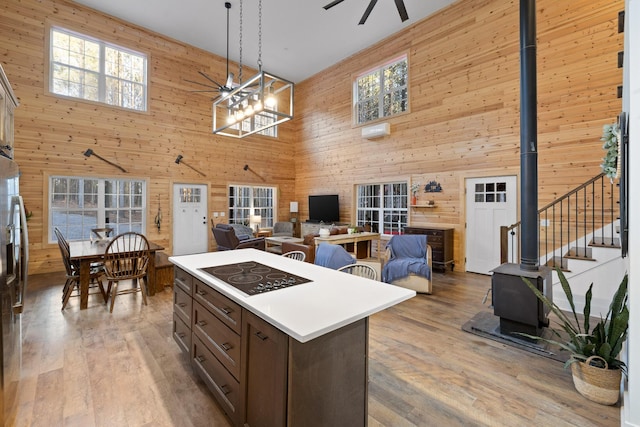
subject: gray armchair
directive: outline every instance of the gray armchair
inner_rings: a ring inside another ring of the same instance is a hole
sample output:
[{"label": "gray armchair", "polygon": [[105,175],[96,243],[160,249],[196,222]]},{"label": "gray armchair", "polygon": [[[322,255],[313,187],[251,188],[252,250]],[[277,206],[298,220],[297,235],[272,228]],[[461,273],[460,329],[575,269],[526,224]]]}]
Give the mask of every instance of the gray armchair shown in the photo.
[{"label": "gray armchair", "polygon": [[276,237],[281,236],[285,236],[292,237],[293,235],[293,223],[291,222],[276,222],[273,227],[273,229],[272,236]]}]

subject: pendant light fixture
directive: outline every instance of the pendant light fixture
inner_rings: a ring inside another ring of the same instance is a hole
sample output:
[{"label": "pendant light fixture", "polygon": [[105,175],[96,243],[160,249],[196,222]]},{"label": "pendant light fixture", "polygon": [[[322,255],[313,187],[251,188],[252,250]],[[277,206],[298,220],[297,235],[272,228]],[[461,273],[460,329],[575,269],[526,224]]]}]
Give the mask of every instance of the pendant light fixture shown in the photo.
[{"label": "pendant light fixture", "polygon": [[242,81],[242,36],[243,14],[243,1],[240,0],[240,36],[239,85],[228,92],[223,92],[221,97],[217,98],[213,104],[213,134],[240,138],[260,132],[272,136],[276,136],[275,128],[271,133],[268,129],[293,118],[293,100],[294,84],[290,81],[281,78],[266,72],[262,68],[262,0],[258,4],[258,73],[246,81]]}]

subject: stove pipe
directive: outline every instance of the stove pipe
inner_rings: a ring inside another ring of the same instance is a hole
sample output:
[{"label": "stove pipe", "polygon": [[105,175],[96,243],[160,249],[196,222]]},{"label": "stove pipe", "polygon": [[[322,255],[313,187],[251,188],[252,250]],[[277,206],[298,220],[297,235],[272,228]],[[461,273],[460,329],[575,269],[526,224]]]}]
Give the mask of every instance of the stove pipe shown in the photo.
[{"label": "stove pipe", "polygon": [[539,261],[538,256],[538,192],[537,159],[537,96],[536,65],[536,13],[535,0],[520,0],[520,23],[521,79],[520,85],[521,99],[521,118],[520,123],[521,139],[521,236],[520,240],[521,248],[521,260],[520,269],[534,271],[538,270]]}]

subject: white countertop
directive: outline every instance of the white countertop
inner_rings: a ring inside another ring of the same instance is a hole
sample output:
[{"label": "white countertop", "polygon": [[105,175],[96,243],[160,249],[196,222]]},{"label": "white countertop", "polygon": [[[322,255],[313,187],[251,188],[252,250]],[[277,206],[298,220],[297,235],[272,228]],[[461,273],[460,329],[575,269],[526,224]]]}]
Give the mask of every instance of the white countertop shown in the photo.
[{"label": "white countertop", "polygon": [[[376,313],[415,296],[415,291],[341,272],[254,249],[235,250],[169,257],[169,260],[221,293],[302,343],[306,342]],[[311,282],[261,294],[249,296],[224,282],[200,270],[200,268],[236,263],[246,261],[256,261],[312,280]]]}]

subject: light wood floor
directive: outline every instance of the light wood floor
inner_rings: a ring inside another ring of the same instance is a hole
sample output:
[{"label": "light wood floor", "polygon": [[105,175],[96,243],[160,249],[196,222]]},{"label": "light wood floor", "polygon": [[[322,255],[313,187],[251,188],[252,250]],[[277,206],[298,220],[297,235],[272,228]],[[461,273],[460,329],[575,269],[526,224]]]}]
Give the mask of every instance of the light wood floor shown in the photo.
[{"label": "light wood floor", "polygon": [[[578,394],[573,387],[570,372],[557,362],[463,332],[460,327],[480,310],[491,310],[481,301],[491,282],[488,276],[447,272],[435,275],[433,295],[421,295],[371,317],[370,342],[369,426],[620,426],[619,407],[608,407],[589,402]],[[60,311],[62,275],[32,275],[23,320],[23,340],[22,381],[18,399],[17,426],[230,426],[203,383],[195,377],[171,336],[172,296],[170,288],[149,299],[149,306],[142,306],[140,294],[119,296],[112,315],[97,295],[90,296],[89,309],[80,312],[78,298],[73,298],[64,312]]]}]

